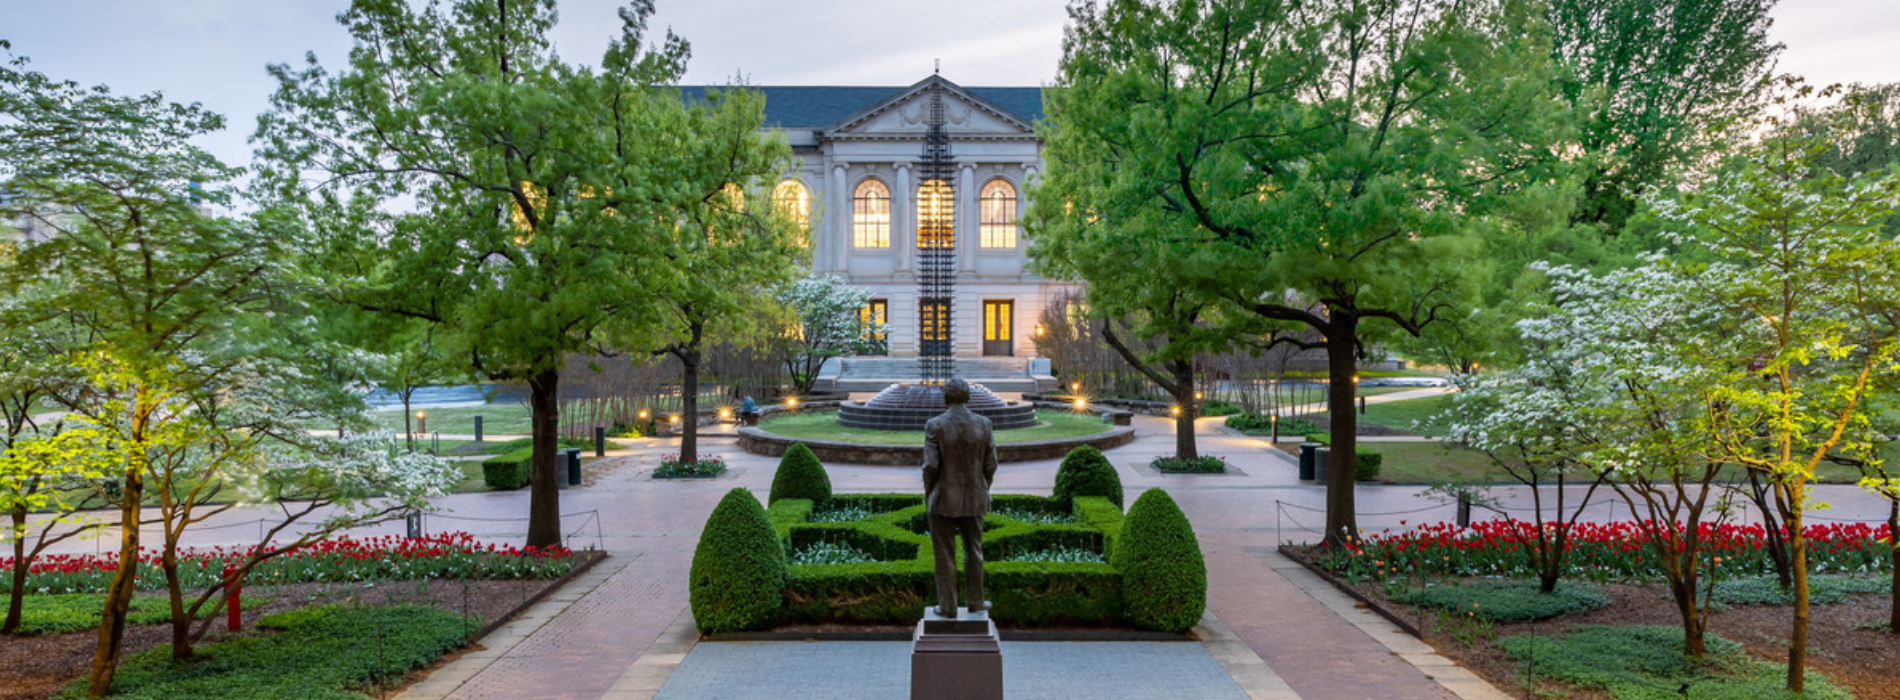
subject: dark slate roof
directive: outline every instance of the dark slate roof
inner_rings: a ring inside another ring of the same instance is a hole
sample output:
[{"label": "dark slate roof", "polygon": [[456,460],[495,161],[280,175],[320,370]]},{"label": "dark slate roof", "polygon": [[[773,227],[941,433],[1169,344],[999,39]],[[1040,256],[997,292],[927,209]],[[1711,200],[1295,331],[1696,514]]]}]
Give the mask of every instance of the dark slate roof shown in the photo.
[{"label": "dark slate roof", "polygon": [[[765,120],[767,125],[777,127],[822,127],[829,126],[911,86],[884,87],[856,86],[747,86],[766,95]],[[967,91],[1013,113],[1024,121],[1032,124],[1043,117],[1041,87],[962,87]],[[701,99],[710,86],[680,86],[687,99]]]}]

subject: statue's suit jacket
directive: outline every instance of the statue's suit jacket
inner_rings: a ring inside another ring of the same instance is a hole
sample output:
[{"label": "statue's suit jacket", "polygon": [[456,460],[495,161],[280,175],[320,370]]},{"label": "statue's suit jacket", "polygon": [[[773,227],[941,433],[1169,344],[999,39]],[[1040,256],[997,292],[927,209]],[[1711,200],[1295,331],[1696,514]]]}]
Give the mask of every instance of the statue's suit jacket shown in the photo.
[{"label": "statue's suit jacket", "polygon": [[983,517],[989,510],[989,487],[998,468],[990,418],[966,411],[951,411],[927,421],[923,476],[928,514],[946,517]]}]

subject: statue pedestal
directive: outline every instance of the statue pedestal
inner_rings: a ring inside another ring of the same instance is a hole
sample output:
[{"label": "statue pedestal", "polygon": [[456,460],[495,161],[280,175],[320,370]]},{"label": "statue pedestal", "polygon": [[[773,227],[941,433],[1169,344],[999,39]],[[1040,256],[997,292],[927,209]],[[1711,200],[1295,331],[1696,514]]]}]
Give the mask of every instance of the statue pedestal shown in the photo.
[{"label": "statue pedestal", "polygon": [[971,612],[966,608],[959,608],[955,618],[940,616],[934,606],[927,608],[913,636],[911,663],[911,700],[1000,700],[1003,696],[1002,658],[997,630],[987,611]]}]

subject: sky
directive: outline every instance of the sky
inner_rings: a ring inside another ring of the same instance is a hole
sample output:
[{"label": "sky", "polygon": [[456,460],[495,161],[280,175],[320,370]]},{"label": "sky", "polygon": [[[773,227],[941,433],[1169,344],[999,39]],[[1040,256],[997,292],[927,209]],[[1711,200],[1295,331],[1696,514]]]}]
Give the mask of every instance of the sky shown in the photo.
[{"label": "sky", "polygon": [[[753,85],[908,85],[928,75],[939,59],[944,77],[965,85],[1044,85],[1054,80],[1066,14],[1064,0],[803,0],[657,0],[656,28],[670,27],[693,45],[686,83],[725,83],[737,77]],[[334,18],[348,0],[0,0],[0,38],[11,42],[13,55],[30,57],[32,69],[85,84],[106,84],[119,93],[162,91],[172,101],[197,102],[228,117],[227,130],[202,138],[202,145],[228,163],[247,164],[252,150],[246,140],[275,85],[264,69],[270,63],[300,63],[310,51],[327,67],[340,66],[351,43]],[[1771,39],[1786,44],[1778,70],[1807,77],[1811,83],[1900,82],[1900,0],[1783,0],[1775,9]],[[615,11],[625,0],[562,0],[554,39],[558,51],[570,61],[593,63],[618,27]]]}]

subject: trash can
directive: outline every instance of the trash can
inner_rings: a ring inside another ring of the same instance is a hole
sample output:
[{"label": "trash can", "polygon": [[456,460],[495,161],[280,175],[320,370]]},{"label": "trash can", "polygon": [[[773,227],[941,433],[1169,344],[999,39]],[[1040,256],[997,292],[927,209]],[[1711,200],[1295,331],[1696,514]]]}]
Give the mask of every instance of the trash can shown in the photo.
[{"label": "trash can", "polygon": [[559,456],[562,461],[558,466],[564,466],[567,477],[562,485],[563,489],[568,485],[581,485],[581,475],[580,448],[565,448],[560,450]]},{"label": "trash can", "polygon": [[1314,453],[1314,479],[1317,484],[1323,485],[1328,483],[1329,465],[1331,451],[1330,447],[1317,447]]},{"label": "trash can", "polygon": [[1298,479],[1303,480],[1313,480],[1315,473],[1315,451],[1323,445],[1313,442],[1302,442],[1299,446],[1298,471]]}]

